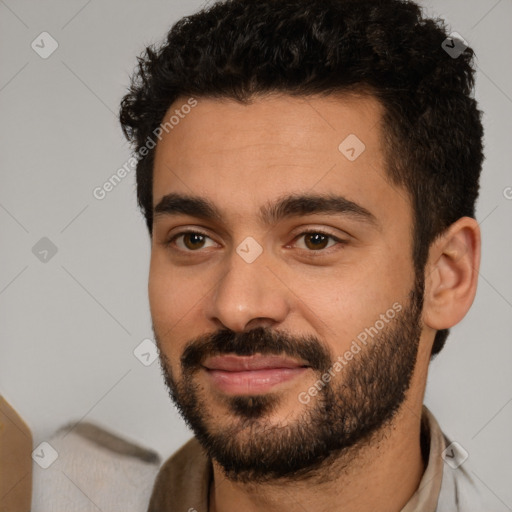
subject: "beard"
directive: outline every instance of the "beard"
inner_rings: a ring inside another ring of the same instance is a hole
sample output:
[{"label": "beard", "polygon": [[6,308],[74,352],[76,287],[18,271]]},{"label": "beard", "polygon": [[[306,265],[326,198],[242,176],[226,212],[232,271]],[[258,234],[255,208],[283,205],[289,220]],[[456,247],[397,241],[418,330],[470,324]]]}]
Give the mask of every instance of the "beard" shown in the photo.
[{"label": "beard", "polygon": [[[404,401],[415,367],[421,330],[421,314],[423,302],[423,280],[417,280],[415,289],[409,294],[409,303],[342,368],[305,406],[295,395],[274,393],[212,397],[212,393],[198,382],[197,374],[203,368],[201,364],[210,356],[225,354],[248,356],[256,354],[289,356],[302,359],[317,376],[316,380],[331,369],[335,361],[323,343],[313,336],[297,336],[260,327],[244,333],[236,333],[227,329],[189,341],[181,358],[181,379],[176,380],[154,329],[159,350],[162,372],[171,398],[208,456],[219,464],[228,479],[242,483],[262,483],[288,479],[305,480],[321,474],[320,470],[335,461],[349,463],[360,449],[366,446],[391,423]],[[271,417],[284,401],[296,401],[298,408],[304,409],[293,421],[270,422]],[[312,384],[304,384],[303,392]]]}]

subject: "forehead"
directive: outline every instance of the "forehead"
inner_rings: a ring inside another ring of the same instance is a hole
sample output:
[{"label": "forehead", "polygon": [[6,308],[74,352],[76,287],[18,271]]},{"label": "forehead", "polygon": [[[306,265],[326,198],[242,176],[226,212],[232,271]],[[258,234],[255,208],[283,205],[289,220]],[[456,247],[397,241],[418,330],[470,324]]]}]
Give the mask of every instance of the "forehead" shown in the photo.
[{"label": "forehead", "polygon": [[370,211],[376,217],[405,213],[393,210],[409,210],[409,201],[405,191],[390,184],[385,171],[385,153],[382,144],[382,107],[376,99],[368,95],[343,95],[299,97],[286,95],[255,96],[249,104],[243,104],[231,99],[197,98],[197,104],[191,109],[181,109],[183,105],[190,104],[189,98],[179,98],[166,113],[163,122],[175,115],[173,128],[163,133],[156,147],[153,187],[153,201],[156,206],[167,194],[176,193],[204,197],[216,205],[221,214],[242,216],[256,215],[269,200],[288,194],[338,194]]},{"label": "forehead", "polygon": [[162,133],[163,139],[157,146],[157,155],[163,152],[171,141],[180,152],[176,156],[182,160],[191,156],[195,161],[201,156],[195,151],[200,147],[204,151],[221,150],[229,144],[234,148],[237,143],[259,145],[267,144],[265,150],[268,155],[271,148],[268,143],[282,146],[275,153],[281,152],[286,148],[297,154],[306,154],[311,149],[338,149],[338,144],[333,148],[333,142],[342,142],[347,135],[355,135],[375,149],[380,145],[380,123],[383,108],[377,99],[369,95],[346,94],[321,96],[291,96],[284,94],[272,94],[255,96],[245,103],[225,98],[194,98],[195,107],[190,108],[191,98],[179,97],[168,110],[162,122],[171,121],[171,125]]}]

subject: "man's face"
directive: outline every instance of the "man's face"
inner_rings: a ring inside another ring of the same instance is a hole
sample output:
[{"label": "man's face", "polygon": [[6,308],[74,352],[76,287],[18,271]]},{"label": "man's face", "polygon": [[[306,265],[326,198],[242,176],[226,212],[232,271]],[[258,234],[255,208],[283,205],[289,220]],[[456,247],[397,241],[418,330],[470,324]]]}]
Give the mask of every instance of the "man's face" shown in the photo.
[{"label": "man's face", "polygon": [[[414,369],[421,330],[421,287],[416,284],[412,259],[412,211],[406,192],[391,185],[386,177],[380,125],[381,109],[376,100],[368,97],[295,98],[284,95],[256,99],[248,106],[230,100],[202,99],[168,132],[158,144],[155,154],[153,196],[157,212],[154,219],[149,289],[152,320],[166,382],[176,403],[208,452],[232,478],[242,480],[284,477],[308,472],[330,456],[364,443],[394,416],[404,398]],[[174,103],[165,119],[187,102],[187,97]],[[207,201],[216,214],[203,208],[194,200]]]}]

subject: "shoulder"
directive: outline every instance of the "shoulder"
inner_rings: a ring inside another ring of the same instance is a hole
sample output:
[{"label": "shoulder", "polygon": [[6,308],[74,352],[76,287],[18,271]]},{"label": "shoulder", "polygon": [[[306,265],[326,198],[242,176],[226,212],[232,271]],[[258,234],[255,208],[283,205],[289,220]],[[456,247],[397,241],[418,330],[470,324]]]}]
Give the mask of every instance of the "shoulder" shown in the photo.
[{"label": "shoulder", "polygon": [[485,483],[481,480],[473,469],[467,451],[458,443],[451,440],[444,436],[446,448],[444,455],[442,482],[438,503],[437,512],[505,512],[511,510],[501,502]]},{"label": "shoulder", "polygon": [[177,451],[167,459],[160,469],[156,483],[165,481],[167,486],[171,485],[181,487],[182,482],[190,478],[191,473],[196,473],[198,469],[204,469],[207,463],[207,459],[197,439],[193,437]]},{"label": "shoulder", "polygon": [[172,510],[194,510],[202,512],[207,510],[208,493],[212,472],[211,463],[196,438],[192,438],[168,459],[162,466],[156,479],[150,502],[149,511]]},{"label": "shoulder", "polygon": [[71,512],[94,510],[117,510],[146,511],[152,487],[160,465],[159,456],[153,451],[140,446],[97,425],[90,423],[80,423],[64,427],[56,432],[48,441],[36,448],[41,450],[41,463],[34,464],[34,476],[32,512],[66,511]]}]

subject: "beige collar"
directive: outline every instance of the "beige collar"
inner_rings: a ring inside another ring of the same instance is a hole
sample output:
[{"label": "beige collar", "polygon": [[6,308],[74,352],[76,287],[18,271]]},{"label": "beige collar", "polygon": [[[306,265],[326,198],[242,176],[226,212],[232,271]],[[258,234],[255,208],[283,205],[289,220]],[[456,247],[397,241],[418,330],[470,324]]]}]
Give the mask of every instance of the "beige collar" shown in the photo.
[{"label": "beige collar", "polygon": [[[213,474],[212,464],[203,451],[197,440],[193,438],[171,457],[166,462],[159,471],[153,490],[148,512],[196,511],[201,512],[208,512],[209,489]],[[419,485],[418,489],[401,512],[411,512],[420,510],[424,512],[435,512],[441,487],[443,472],[443,461],[441,455],[445,447],[445,440],[442,432],[436,420],[427,407],[423,405],[421,428],[425,439],[429,441],[427,466]]]}]

